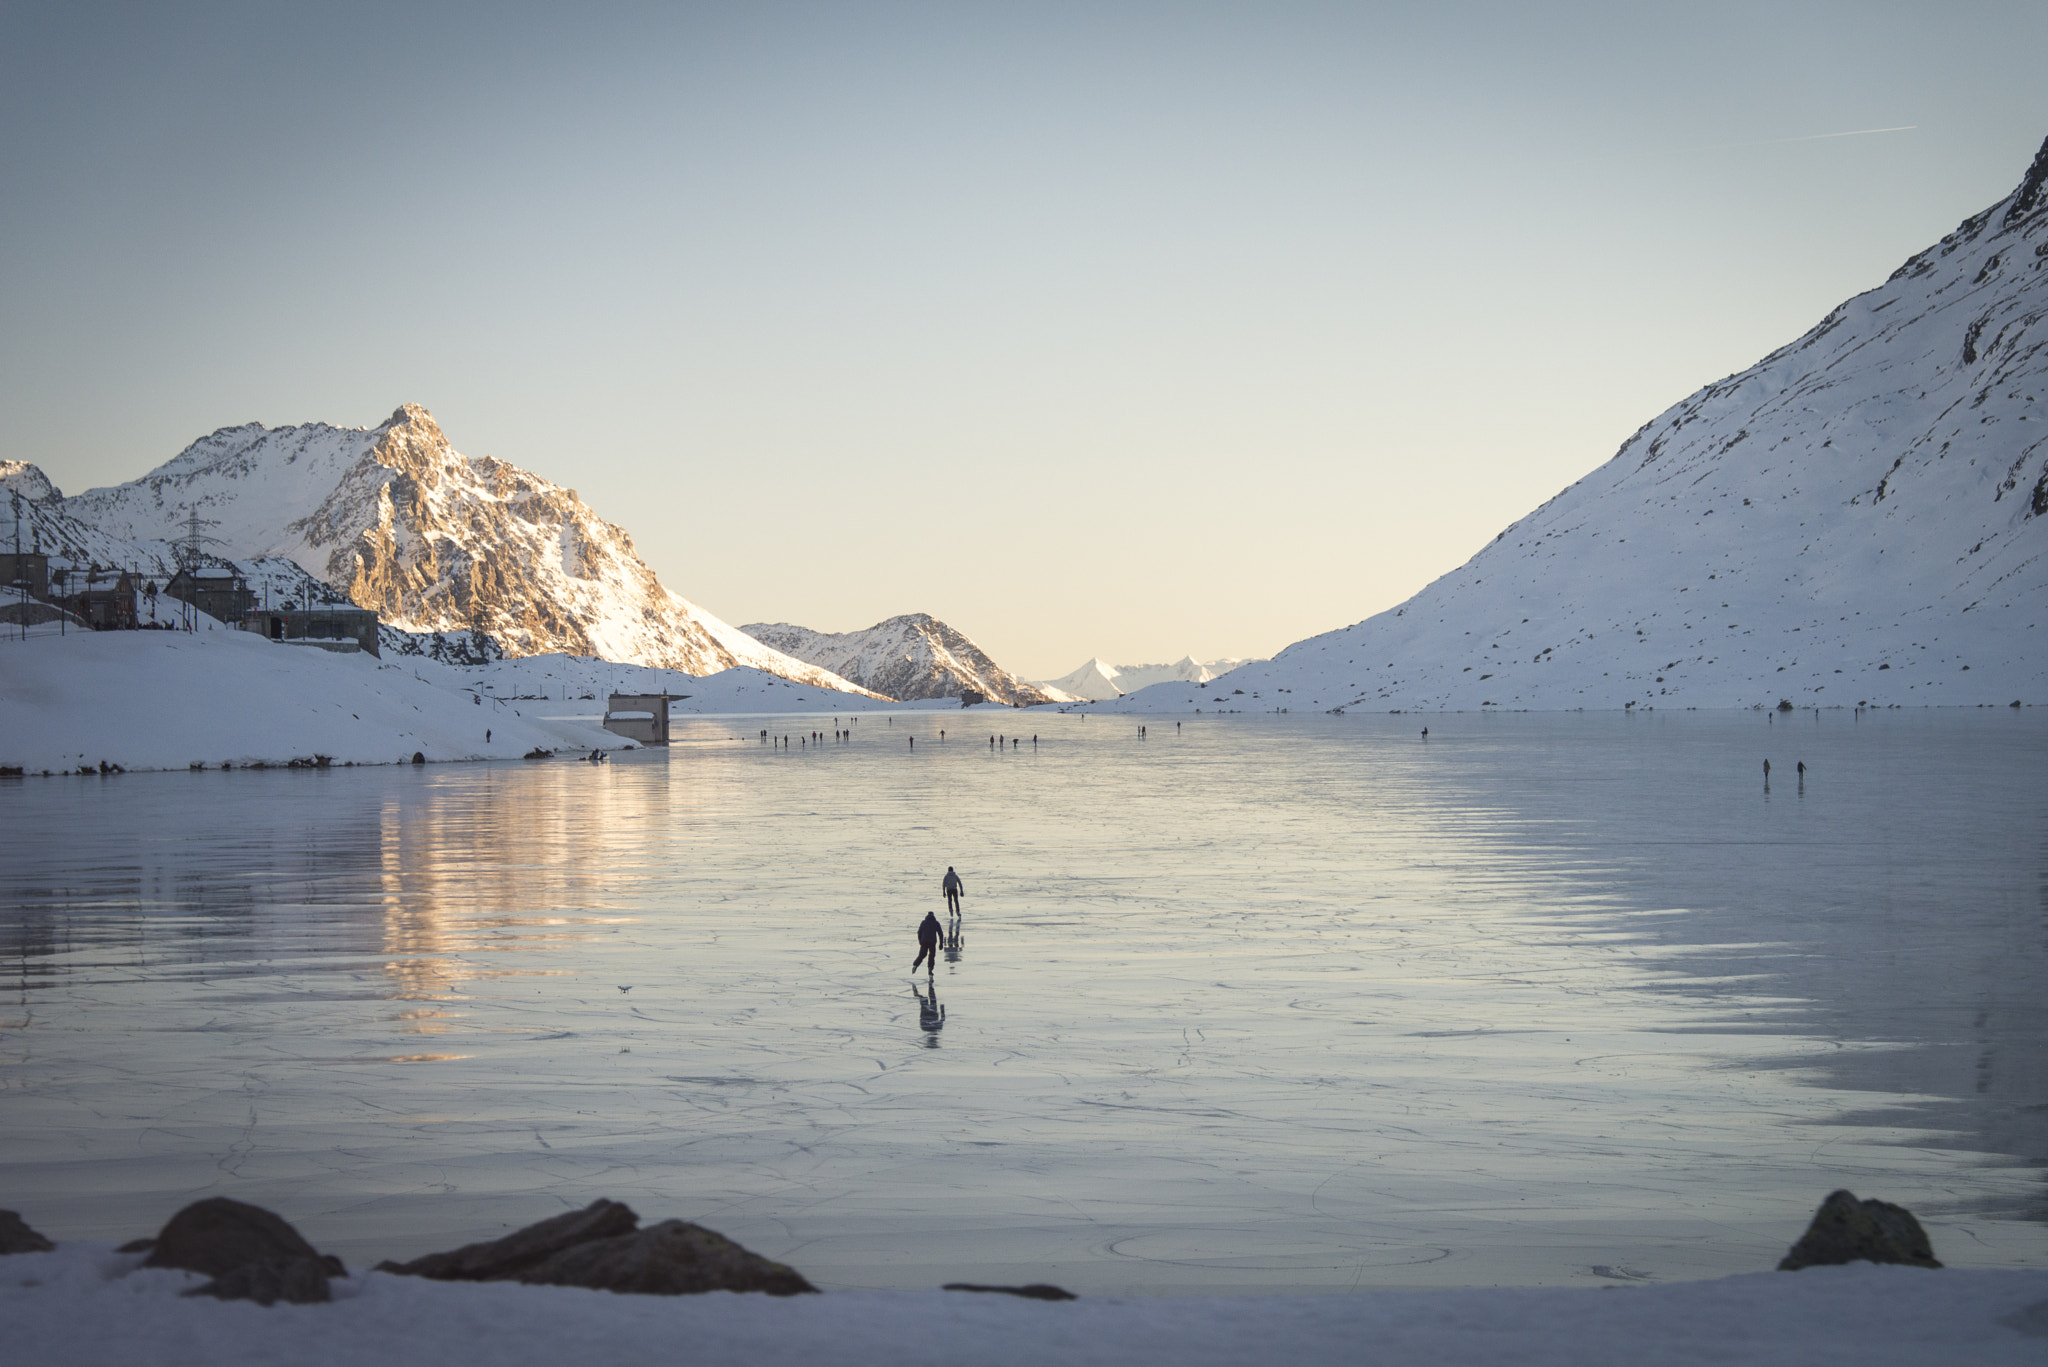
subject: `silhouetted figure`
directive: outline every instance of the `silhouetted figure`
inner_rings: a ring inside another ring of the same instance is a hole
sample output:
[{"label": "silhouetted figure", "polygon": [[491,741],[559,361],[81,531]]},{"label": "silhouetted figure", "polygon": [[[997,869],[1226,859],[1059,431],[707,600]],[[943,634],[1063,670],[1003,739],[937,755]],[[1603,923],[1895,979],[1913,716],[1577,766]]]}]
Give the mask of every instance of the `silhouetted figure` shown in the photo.
[{"label": "silhouetted figure", "polygon": [[917,928],[920,951],[912,966],[913,974],[920,965],[926,965],[928,976],[935,971],[939,944],[943,934],[943,927],[935,914],[929,912]]},{"label": "silhouetted figure", "polygon": [[1421,732],[1421,737],[1426,740],[1429,734],[1429,729],[1426,725]]},{"label": "silhouetted figure", "polygon": [[1807,767],[1803,761],[1797,761],[1797,774],[1803,780]]},{"label": "silhouetted figure", "polygon": [[964,884],[953,867],[950,865],[942,881],[942,890],[950,915],[958,917],[961,913],[960,904],[961,895],[964,891]]},{"label": "silhouetted figure", "polygon": [[491,728],[487,728],[486,735],[486,743],[488,744],[491,742],[492,730]]}]

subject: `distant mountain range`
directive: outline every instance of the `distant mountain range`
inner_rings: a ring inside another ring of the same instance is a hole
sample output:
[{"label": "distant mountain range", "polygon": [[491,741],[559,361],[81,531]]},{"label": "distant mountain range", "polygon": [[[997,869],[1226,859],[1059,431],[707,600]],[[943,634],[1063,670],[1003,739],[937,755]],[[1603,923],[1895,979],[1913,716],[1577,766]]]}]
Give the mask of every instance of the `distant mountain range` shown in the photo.
[{"label": "distant mountain range", "polygon": [[1246,663],[1245,659],[1227,658],[1198,662],[1190,655],[1170,664],[1112,665],[1096,657],[1059,679],[1040,682],[1039,686],[1063,701],[1112,699],[1162,682],[1205,683]]},{"label": "distant mountain range", "polygon": [[882,695],[899,700],[958,698],[971,691],[990,701],[1025,707],[1057,700],[1051,695],[1002,669],[966,635],[928,614],[916,613],[892,617],[860,632],[826,633],[786,623],[753,623],[741,628],[748,635],[774,649],[824,669]]},{"label": "distant mountain range", "polygon": [[34,499],[30,516],[46,548],[72,561],[169,569],[170,544],[196,528],[224,556],[286,558],[397,628],[424,634],[470,631],[488,634],[516,656],[560,651],[704,674],[744,665],[816,686],[859,693],[859,686],[767,647],[661,585],[622,529],[598,517],[569,490],[503,461],[456,452],[425,409],[408,403],[374,429],[340,428],[318,423],[275,429],[252,424],[215,431],[141,479],[64,498],[37,467],[16,461],[0,468],[0,481]]},{"label": "distant mountain range", "polygon": [[2048,262],[2048,142],[2013,192],[1752,367],[1706,387],[1647,423],[1606,463],[1498,535],[1486,548],[1403,604],[1353,626],[1308,639],[1231,675],[1229,690],[1163,683],[1112,705],[1135,710],[1738,707],[2048,703]]}]

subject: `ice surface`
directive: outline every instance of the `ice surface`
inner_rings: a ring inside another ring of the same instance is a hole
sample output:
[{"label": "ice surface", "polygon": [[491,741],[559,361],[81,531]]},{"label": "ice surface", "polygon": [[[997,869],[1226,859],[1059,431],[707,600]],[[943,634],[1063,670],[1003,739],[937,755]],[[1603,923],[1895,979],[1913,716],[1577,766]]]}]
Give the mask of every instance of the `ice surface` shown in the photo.
[{"label": "ice surface", "polygon": [[[1358,1287],[1627,1284],[1768,1269],[1834,1186],[1914,1208],[1953,1267],[2040,1268],[2048,1020],[2042,720],[1998,713],[1434,717],[1427,742],[1407,717],[1150,722],[1007,712],[861,716],[852,741],[781,750],[717,720],[678,720],[684,743],[611,763],[148,775],[0,787],[9,998],[0,1033],[0,1191],[54,1238],[122,1241],[208,1193],[268,1204],[354,1264],[452,1246],[610,1195],[653,1217],[692,1217],[839,1289],[1052,1280],[1084,1293],[1344,1290]],[[908,974],[914,927],[950,863],[968,880],[963,937],[928,991]],[[1034,728],[999,754],[987,742],[998,723]]]}]

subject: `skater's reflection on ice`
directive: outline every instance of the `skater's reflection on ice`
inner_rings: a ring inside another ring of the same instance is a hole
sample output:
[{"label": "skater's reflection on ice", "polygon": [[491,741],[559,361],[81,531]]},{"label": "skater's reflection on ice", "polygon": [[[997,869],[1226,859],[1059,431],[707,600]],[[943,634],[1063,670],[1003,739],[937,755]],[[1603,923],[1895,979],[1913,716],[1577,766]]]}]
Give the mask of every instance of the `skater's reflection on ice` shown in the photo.
[{"label": "skater's reflection on ice", "polygon": [[919,1001],[920,1028],[927,1033],[924,1042],[925,1047],[935,1049],[939,1047],[938,1032],[943,1029],[945,1020],[945,1006],[938,1000],[935,984],[930,986],[929,992],[913,983],[913,990]]},{"label": "skater's reflection on ice", "polygon": [[949,920],[944,933],[943,946],[946,963],[955,964],[960,962],[964,942],[962,918],[955,914]]}]

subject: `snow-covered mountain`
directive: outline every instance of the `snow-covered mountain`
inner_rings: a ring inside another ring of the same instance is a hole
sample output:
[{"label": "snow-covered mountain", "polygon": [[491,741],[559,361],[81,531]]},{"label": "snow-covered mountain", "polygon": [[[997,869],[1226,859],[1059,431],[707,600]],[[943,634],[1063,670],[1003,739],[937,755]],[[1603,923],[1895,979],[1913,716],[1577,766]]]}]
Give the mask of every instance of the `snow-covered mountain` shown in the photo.
[{"label": "snow-covered mountain", "polygon": [[1814,706],[2048,703],[2048,329],[2048,142],[2015,191],[1749,369],[1702,389],[1644,426],[1606,463],[1507,529],[1477,555],[1394,610],[1291,646],[1267,663],[1244,666],[1220,686],[1162,685],[1110,706],[1140,710],[1365,708],[1412,709]]},{"label": "snow-covered mountain", "polygon": [[[570,490],[492,457],[467,457],[454,450],[426,410],[408,403],[377,428],[357,429],[311,424],[269,430],[258,423],[218,430],[140,480],[40,502],[54,535],[67,529],[83,550],[109,550],[89,540],[161,547],[185,534],[193,511],[224,554],[285,556],[398,627],[423,634],[468,629],[486,632],[513,654],[574,653],[705,674],[743,665],[825,688],[848,690],[846,680],[772,650],[662,586],[622,529],[601,519]],[[42,473],[26,466],[10,476],[26,485]]]},{"label": "snow-covered mountain", "polygon": [[1063,697],[1091,700],[1111,699],[1163,682],[1202,684],[1246,663],[1242,658],[1227,658],[1203,662],[1196,661],[1191,654],[1171,664],[1112,665],[1096,657],[1059,679],[1040,682],[1040,687]]},{"label": "snow-covered mountain", "polygon": [[741,628],[750,636],[779,651],[822,668],[892,699],[958,698],[969,688],[991,701],[1028,706],[1057,700],[999,667],[966,635],[928,614],[914,613],[890,618],[862,631],[825,633],[786,623],[755,623]]}]

